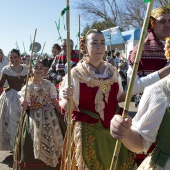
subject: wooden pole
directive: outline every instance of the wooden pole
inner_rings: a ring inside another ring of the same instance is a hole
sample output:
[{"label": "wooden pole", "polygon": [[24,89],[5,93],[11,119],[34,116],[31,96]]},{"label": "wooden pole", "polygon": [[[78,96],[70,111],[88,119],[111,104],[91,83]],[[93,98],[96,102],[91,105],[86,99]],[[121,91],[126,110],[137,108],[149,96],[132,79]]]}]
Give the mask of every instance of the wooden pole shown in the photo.
[{"label": "wooden pole", "polygon": [[[71,56],[70,49],[70,14],[69,0],[66,0],[66,7],[69,7],[69,8],[66,12],[66,17],[67,33],[67,62],[68,70],[67,74],[68,78],[68,85],[70,88],[71,84],[71,69],[70,56]],[[67,139],[68,155],[68,159],[67,170],[71,170],[71,100],[69,97],[68,101],[68,105],[67,107],[68,115],[67,130],[68,134],[67,132],[68,136],[67,134],[68,137]]]},{"label": "wooden pole", "polygon": [[[149,22],[150,18],[151,11],[153,6],[154,0],[152,0],[148,3],[147,10],[145,18],[143,25],[141,34],[139,42],[139,44],[137,52],[137,56],[135,60],[134,66],[131,79],[130,78],[130,83],[129,83],[127,92],[125,102],[125,104],[122,117],[127,117],[130,103],[131,98],[132,94],[133,87],[134,85],[137,72],[140,59],[142,53],[143,45],[144,47],[144,42],[146,35]],[[116,143],[110,168],[110,170],[116,170],[117,163],[120,150],[121,146],[121,141],[119,140],[117,140]]]},{"label": "wooden pole", "polygon": [[20,51],[19,46],[17,40],[16,43],[16,49]]},{"label": "wooden pole", "polygon": [[21,43],[23,43],[24,52],[26,55],[26,52],[24,42]]},{"label": "wooden pole", "polygon": [[112,59],[112,48],[111,39],[111,35],[112,31],[109,27],[110,37],[110,45],[111,57]]},{"label": "wooden pole", "polygon": [[[45,42],[42,49],[41,54],[43,54],[43,52],[46,42]],[[43,58],[44,58],[44,57],[43,56]]]},{"label": "wooden pole", "polygon": [[[78,36],[79,40],[78,45],[80,41],[80,13],[79,16],[79,38]],[[80,46],[79,44],[79,46],[79,61],[81,57]]]},{"label": "wooden pole", "polygon": [[[22,111],[22,112],[19,125],[18,137],[16,139],[16,146],[14,152],[14,157],[13,170],[18,170],[18,159],[19,149],[19,145],[21,140],[22,130],[23,123],[25,115],[25,112],[23,108]],[[33,55],[34,46],[35,40],[37,30],[36,28],[34,35],[34,40],[33,40],[31,53],[29,65],[29,70],[27,75],[26,86],[24,98],[24,102],[26,99],[28,84],[29,77],[31,70],[31,63]]]}]

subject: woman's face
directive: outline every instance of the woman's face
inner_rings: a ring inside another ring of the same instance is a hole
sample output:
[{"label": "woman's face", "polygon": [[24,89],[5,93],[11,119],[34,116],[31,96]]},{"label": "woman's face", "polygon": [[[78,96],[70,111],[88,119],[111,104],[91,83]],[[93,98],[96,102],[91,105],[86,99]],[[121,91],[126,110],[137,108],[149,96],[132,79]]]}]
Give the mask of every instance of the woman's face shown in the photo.
[{"label": "woman's face", "polygon": [[53,58],[57,55],[61,54],[59,53],[61,52],[56,49],[56,48],[52,48],[52,54]]},{"label": "woman's face", "polygon": [[19,55],[18,57],[18,54],[14,52],[13,52],[9,54],[9,57],[10,63],[14,65],[15,66],[19,65],[21,63],[21,59]]},{"label": "woman's face", "polygon": [[48,74],[47,73],[49,69],[49,67],[45,67],[44,65],[44,74]]},{"label": "woman's face", "polygon": [[161,40],[165,40],[166,37],[170,36],[170,14],[163,14],[163,15],[159,17],[155,20],[154,31],[155,35]]},{"label": "woman's face", "polygon": [[94,61],[98,62],[96,61],[101,61],[101,60],[103,57],[105,53],[105,40],[103,34],[99,33],[91,33],[87,36],[86,41],[87,50],[89,57],[89,61],[96,62]]},{"label": "woman's face", "polygon": [[33,69],[33,74],[35,78],[42,78],[42,77],[44,74],[44,67],[42,63],[41,62],[37,62],[39,63],[36,63]]},{"label": "woman's face", "polygon": [[28,65],[29,65],[30,61],[30,57],[26,57],[25,60],[25,64]]}]

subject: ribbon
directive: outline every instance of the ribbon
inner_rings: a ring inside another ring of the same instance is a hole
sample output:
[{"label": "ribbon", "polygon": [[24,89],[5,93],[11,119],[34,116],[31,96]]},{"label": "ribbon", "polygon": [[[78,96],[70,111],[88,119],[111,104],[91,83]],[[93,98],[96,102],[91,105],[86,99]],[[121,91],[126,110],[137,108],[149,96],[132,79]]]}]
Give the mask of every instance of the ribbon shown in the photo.
[{"label": "ribbon", "polygon": [[78,46],[79,45],[75,45],[75,50],[77,50]]},{"label": "ribbon", "polygon": [[57,41],[60,40],[62,41],[62,37],[60,35],[58,39],[57,40]]},{"label": "ribbon", "polygon": [[61,11],[61,16],[62,16],[67,12],[65,11],[69,10],[69,6],[68,6]]},{"label": "ribbon", "polygon": [[58,31],[60,30],[60,18],[59,16],[57,27]]},{"label": "ribbon", "polygon": [[144,3],[150,2],[152,0],[144,0]]},{"label": "ribbon", "polygon": [[80,39],[80,35],[79,31],[76,35],[76,37],[79,37]]},{"label": "ribbon", "polygon": [[61,15],[63,19],[64,30],[65,29],[66,31],[66,28],[64,22],[64,14],[65,14],[68,9],[69,11],[69,6],[68,6],[61,11]]}]

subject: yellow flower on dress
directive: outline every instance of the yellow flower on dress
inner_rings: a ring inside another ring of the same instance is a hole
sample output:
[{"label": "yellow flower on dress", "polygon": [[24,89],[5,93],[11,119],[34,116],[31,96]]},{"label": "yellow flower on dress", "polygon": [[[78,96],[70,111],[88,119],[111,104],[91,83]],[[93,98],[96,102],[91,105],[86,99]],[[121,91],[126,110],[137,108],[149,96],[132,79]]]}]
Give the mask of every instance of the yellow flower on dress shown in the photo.
[{"label": "yellow flower on dress", "polygon": [[166,37],[165,42],[165,46],[164,51],[165,49],[165,55],[168,61],[170,61],[170,37]]}]

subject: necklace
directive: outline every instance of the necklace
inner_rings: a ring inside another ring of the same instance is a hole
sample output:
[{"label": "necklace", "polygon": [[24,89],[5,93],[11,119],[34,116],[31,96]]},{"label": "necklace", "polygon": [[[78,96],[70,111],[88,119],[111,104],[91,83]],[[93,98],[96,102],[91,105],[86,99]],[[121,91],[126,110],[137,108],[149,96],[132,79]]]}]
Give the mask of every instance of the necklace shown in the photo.
[{"label": "necklace", "polygon": [[17,76],[19,80],[20,79],[22,70],[23,70],[23,68],[20,64],[19,66],[10,66],[11,70],[16,74],[16,78]]},{"label": "necklace", "polygon": [[92,65],[89,61],[88,64],[94,69],[95,69],[94,73],[95,71],[95,74],[100,74],[100,70],[99,70],[101,65],[101,61],[98,67],[97,69],[93,64]]}]

